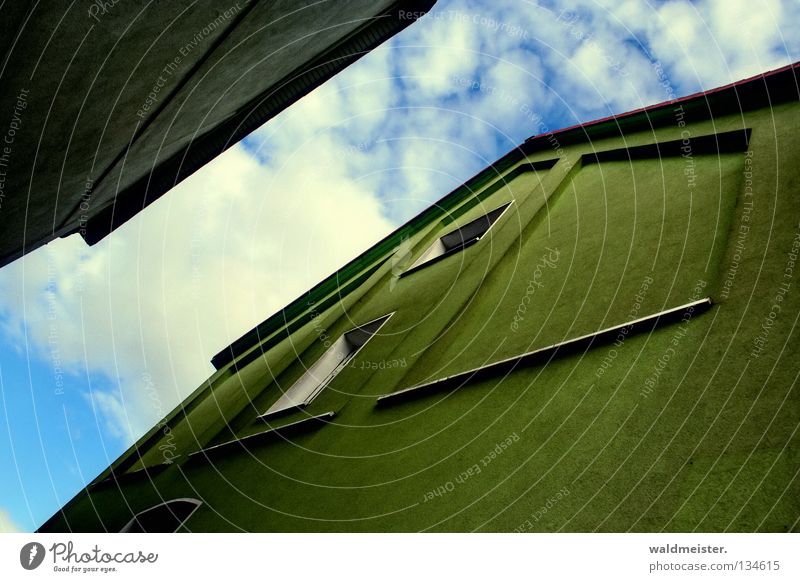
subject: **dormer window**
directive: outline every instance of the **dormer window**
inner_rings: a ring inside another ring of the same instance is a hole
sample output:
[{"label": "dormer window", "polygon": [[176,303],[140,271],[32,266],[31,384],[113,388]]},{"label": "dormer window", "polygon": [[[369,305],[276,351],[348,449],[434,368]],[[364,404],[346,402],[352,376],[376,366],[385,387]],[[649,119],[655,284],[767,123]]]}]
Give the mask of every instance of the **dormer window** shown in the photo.
[{"label": "dormer window", "polygon": [[299,379],[284,392],[281,397],[259,418],[263,418],[289,410],[302,408],[315,399],[333,379],[353,358],[357,353],[385,323],[392,314],[389,314],[353,329],[345,333],[311,366],[305,372]]},{"label": "dormer window", "polygon": [[511,201],[453,231],[446,234],[437,239],[402,276],[408,275],[428,264],[457,253],[477,242],[485,235],[510,206]]}]

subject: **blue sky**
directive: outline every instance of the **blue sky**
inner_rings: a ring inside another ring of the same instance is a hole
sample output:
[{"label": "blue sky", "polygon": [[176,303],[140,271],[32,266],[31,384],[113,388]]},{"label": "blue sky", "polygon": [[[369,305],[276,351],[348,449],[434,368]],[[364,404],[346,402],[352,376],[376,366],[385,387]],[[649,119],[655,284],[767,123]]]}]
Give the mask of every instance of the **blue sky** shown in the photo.
[{"label": "blue sky", "polygon": [[622,112],[732,82],[800,59],[800,5],[794,0],[720,0],[652,2],[641,0],[582,0],[562,2],[439,0],[433,12],[288,109],[190,178],[95,247],[86,247],[78,236],[57,240],[0,271],[0,531],[32,531],[211,374],[210,356],[389,232],[531,135]]}]

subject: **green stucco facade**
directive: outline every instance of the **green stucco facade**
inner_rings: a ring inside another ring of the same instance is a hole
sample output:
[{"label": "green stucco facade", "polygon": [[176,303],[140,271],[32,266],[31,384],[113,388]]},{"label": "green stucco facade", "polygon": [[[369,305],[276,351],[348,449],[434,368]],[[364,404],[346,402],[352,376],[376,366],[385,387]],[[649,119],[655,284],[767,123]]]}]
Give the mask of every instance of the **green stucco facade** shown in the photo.
[{"label": "green stucco facade", "polygon": [[[760,77],[720,91],[532,139],[427,210],[216,357],[217,373],[40,530],[119,531],[136,513],[173,498],[194,498],[203,502],[181,529],[193,531],[798,531],[800,500],[798,317],[800,309],[800,115],[794,66],[764,79]],[[309,406],[269,420],[258,419],[326,350],[326,342],[390,312],[389,320]],[[568,351],[550,349],[542,359],[436,385],[439,380],[707,298],[712,307],[686,311],[680,319],[654,322],[647,331],[628,328]],[[511,201],[509,208],[479,242],[403,276],[403,272],[439,237]],[[427,389],[378,402],[380,396],[433,382]]]}]

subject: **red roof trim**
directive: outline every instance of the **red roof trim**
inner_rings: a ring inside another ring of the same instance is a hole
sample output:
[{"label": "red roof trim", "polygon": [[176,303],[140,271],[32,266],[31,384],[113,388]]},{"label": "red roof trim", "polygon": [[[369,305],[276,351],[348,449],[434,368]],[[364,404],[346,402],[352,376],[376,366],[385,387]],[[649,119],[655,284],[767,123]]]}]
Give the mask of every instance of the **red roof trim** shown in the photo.
[{"label": "red roof trim", "polygon": [[561,134],[572,130],[589,127],[610,121],[614,121],[630,117],[635,115],[652,111],[667,106],[690,101],[699,97],[705,96],[750,83],[754,82],[760,79],[765,79],[792,69],[800,69],[800,61],[796,62],[774,70],[768,71],[725,85],[705,91],[698,92],[682,97],[658,103],[616,115],[613,115],[598,119],[570,126],[553,131],[536,135],[528,138],[525,143],[546,137]]}]

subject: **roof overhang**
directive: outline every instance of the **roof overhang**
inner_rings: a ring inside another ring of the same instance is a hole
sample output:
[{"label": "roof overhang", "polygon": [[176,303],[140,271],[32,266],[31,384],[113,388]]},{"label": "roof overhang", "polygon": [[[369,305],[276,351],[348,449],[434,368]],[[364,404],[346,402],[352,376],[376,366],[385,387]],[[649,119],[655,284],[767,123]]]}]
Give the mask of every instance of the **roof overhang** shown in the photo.
[{"label": "roof overhang", "polygon": [[0,134],[0,267],[57,237],[79,232],[90,245],[96,243],[175,185],[289,105],[417,19],[433,5],[436,0],[218,1],[138,3],[88,1],[79,3],[5,3],[0,20]]}]

